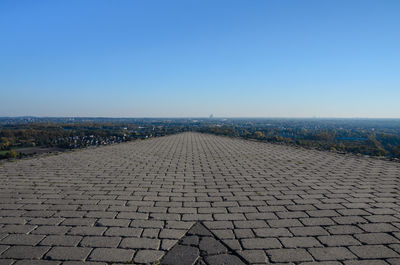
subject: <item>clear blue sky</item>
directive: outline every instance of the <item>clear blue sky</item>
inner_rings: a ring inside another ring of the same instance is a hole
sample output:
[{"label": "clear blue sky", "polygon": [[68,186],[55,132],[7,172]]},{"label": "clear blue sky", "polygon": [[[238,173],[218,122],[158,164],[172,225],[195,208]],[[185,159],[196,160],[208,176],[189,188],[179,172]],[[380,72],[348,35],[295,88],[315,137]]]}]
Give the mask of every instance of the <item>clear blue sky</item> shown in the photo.
[{"label": "clear blue sky", "polygon": [[0,5],[0,116],[34,115],[39,116],[177,117],[200,117],[210,115],[232,117],[400,117],[400,0],[314,0],[244,0],[240,1],[228,0],[92,1],[61,1],[1,0]]}]

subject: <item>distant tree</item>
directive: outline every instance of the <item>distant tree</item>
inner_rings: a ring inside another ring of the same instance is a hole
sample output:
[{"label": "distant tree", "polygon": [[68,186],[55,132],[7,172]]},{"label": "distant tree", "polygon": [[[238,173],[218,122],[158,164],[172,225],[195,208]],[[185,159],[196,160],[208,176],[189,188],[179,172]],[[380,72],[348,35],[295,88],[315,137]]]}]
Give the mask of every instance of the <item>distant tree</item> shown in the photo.
[{"label": "distant tree", "polygon": [[10,144],[10,143],[7,138],[3,137],[1,137],[0,142],[0,149],[3,150],[7,150],[9,148]]},{"label": "distant tree", "polygon": [[257,132],[254,132],[255,137],[258,139],[264,139],[265,137],[264,133],[260,131],[255,131]]},{"label": "distant tree", "polygon": [[15,152],[12,148],[9,152],[9,157],[12,158],[16,158],[17,156],[17,152]]}]

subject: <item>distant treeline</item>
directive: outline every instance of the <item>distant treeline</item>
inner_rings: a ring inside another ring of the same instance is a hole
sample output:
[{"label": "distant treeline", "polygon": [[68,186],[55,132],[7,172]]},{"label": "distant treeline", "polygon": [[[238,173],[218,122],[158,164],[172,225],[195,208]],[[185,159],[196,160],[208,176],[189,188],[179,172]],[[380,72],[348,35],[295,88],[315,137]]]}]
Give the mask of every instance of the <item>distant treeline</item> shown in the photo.
[{"label": "distant treeline", "polygon": [[71,123],[54,123],[50,122],[44,123],[36,123],[12,124],[4,125],[0,127],[0,159],[20,157],[24,155],[18,152],[18,149],[30,147],[54,147],[66,149],[73,149],[117,143],[129,141],[136,139],[142,139],[166,135],[184,131],[186,127],[177,125],[171,126],[164,126],[157,124],[136,124],[114,123],[110,122],[104,123],[87,122]]},{"label": "distant treeline", "polygon": [[205,133],[245,138],[246,139],[255,139],[263,141],[283,143],[326,150],[345,152],[374,156],[382,156],[394,158],[400,158],[400,135],[396,134],[382,133],[378,133],[370,131],[351,129],[343,129],[337,130],[333,129],[313,130],[301,128],[244,128],[235,126],[209,126],[203,127],[198,131]]},{"label": "distant treeline", "polygon": [[188,131],[193,131],[272,142],[282,143],[341,152],[348,152],[373,156],[381,156],[393,158],[400,158],[400,119],[394,119],[209,119],[205,118],[197,119],[137,118],[133,119],[129,118],[46,118],[23,117],[19,118],[0,118],[0,158],[23,157],[22,148],[37,147],[72,149],[117,143],[166,135]]}]

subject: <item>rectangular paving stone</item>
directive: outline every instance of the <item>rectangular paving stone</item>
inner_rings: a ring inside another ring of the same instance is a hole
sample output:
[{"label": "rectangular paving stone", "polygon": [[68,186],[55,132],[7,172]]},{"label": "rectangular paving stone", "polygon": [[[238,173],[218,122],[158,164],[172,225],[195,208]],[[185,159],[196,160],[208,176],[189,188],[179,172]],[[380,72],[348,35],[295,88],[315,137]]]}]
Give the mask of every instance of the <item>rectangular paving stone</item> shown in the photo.
[{"label": "rectangular paving stone", "polygon": [[[150,219],[159,220],[170,220],[177,221],[181,220],[181,216],[180,214],[164,213],[150,213]],[[187,218],[187,214],[184,214],[182,218],[182,220],[190,220]],[[197,215],[199,214],[194,214]]]},{"label": "rectangular paving stone", "polygon": [[184,236],[187,231],[187,230],[169,229],[162,229],[158,237],[162,239],[179,239]]},{"label": "rectangular paving stone", "polygon": [[268,224],[263,220],[254,220],[250,221],[233,221],[235,228],[250,228],[254,229],[259,228],[263,228],[268,227]]},{"label": "rectangular paving stone", "polygon": [[352,260],[344,261],[344,264],[347,265],[385,265],[396,264],[396,260],[395,262],[391,262],[391,259],[388,259],[388,262],[387,262],[383,260]]},{"label": "rectangular paving stone", "polygon": [[36,226],[32,225],[6,225],[2,227],[0,227],[1,231],[1,233],[11,233],[26,234],[30,232],[36,228]]},{"label": "rectangular paving stone", "polygon": [[232,214],[213,214],[214,219],[218,221],[226,221],[231,220],[229,221],[242,220],[246,220],[245,216],[241,213],[234,213]]},{"label": "rectangular paving stone", "polygon": [[246,219],[251,220],[263,220],[278,219],[277,217],[274,213],[268,212],[260,213],[256,212],[258,213],[245,213],[245,215]]},{"label": "rectangular paving stone", "polygon": [[164,222],[163,221],[147,220],[132,220],[132,221],[130,225],[131,227],[144,228],[163,228],[164,224]]},{"label": "rectangular paving stone", "polygon": [[264,249],[279,248],[282,246],[281,245],[277,239],[273,238],[254,238],[250,239],[242,239],[241,242],[244,249]]},{"label": "rectangular paving stone", "polygon": [[383,245],[367,245],[363,246],[352,246],[348,248],[356,255],[360,258],[369,259],[375,259],[390,258],[399,257],[399,254],[395,252],[389,248]]},{"label": "rectangular paving stone", "polygon": [[259,229],[255,229],[253,230],[255,234],[259,237],[279,237],[284,236],[289,237],[287,236],[292,236],[292,233],[286,228],[263,228]]},{"label": "rectangular paving stone", "polygon": [[26,223],[26,219],[21,217],[0,217],[0,224],[24,224]]},{"label": "rectangular paving stone", "polygon": [[350,235],[329,235],[327,236],[319,236],[318,239],[320,241],[324,244],[328,246],[344,246],[361,245],[361,243],[352,236]]},{"label": "rectangular paving stone", "polygon": [[363,232],[358,226],[354,225],[338,225],[334,226],[330,226],[326,227],[326,228],[330,234],[352,234],[361,233]]},{"label": "rectangular paving stone", "polygon": [[70,226],[91,226],[95,224],[96,219],[90,218],[66,218],[61,224],[61,225]]},{"label": "rectangular paving stone", "polygon": [[116,217],[116,218],[127,219],[132,219],[139,220],[137,219],[144,220],[148,219],[149,215],[149,213],[145,213],[129,212],[120,212]]},{"label": "rectangular paving stone", "polygon": [[[254,232],[250,229],[237,229],[233,230],[235,237],[239,239],[246,238],[251,238],[255,237],[255,236]],[[221,230],[224,231],[231,231],[229,230]],[[216,230],[213,230],[214,234]]]},{"label": "rectangular paving stone", "polygon": [[334,210],[309,210],[311,211],[306,211],[307,214],[312,217],[333,217],[341,215],[339,213]]},{"label": "rectangular paving stone", "polygon": [[49,235],[53,234],[56,235],[62,235],[67,233],[71,228],[72,227],[67,226],[38,226],[35,230],[31,232],[32,234]]},{"label": "rectangular paving stone", "polygon": [[231,221],[205,221],[204,224],[207,228],[212,229],[233,229],[234,227],[233,222]]},{"label": "rectangular paving stone", "polygon": [[290,212],[277,212],[276,214],[279,218],[283,219],[298,218],[305,218],[309,216],[304,212],[302,211],[292,211]]},{"label": "rectangular paving stone", "polygon": [[[61,261],[57,261],[43,260],[19,260],[14,263],[11,264],[16,265],[57,265],[61,264]],[[1,262],[0,260],[0,264],[2,264]]]},{"label": "rectangular paving stone", "polygon": [[38,244],[44,237],[43,235],[39,235],[15,234],[11,234],[9,235],[0,241],[0,244],[13,245],[25,245],[34,246]]},{"label": "rectangular paving stone", "polygon": [[32,218],[29,220],[29,224],[34,225],[57,225],[61,223],[64,219],[65,218]]},{"label": "rectangular paving stone", "polygon": [[330,218],[326,217],[322,217],[318,218],[319,217],[315,217],[311,218],[302,218],[298,219],[304,224],[302,225],[309,226],[322,226],[333,225],[336,223]]},{"label": "rectangular paving stone", "polygon": [[116,262],[127,263],[132,261],[135,251],[133,250],[124,249],[112,248],[95,248],[90,255],[88,259],[88,260],[95,261],[112,262]]},{"label": "rectangular paving stone", "polygon": [[161,258],[165,253],[164,251],[152,250],[139,250],[136,254],[134,260],[134,262],[140,263],[144,263],[148,264],[156,262],[160,260]]},{"label": "rectangular paving stone", "polygon": [[267,221],[270,226],[273,227],[299,227],[303,226],[301,222],[299,220],[295,219],[281,219],[277,220],[269,220]]},{"label": "rectangular paving stone", "polygon": [[263,250],[243,250],[238,252],[245,260],[251,264],[264,264],[268,263],[268,258]]},{"label": "rectangular paving stone", "polygon": [[124,248],[141,249],[153,249],[158,250],[160,245],[160,240],[156,239],[146,238],[125,238],[121,240],[120,247]]},{"label": "rectangular paving stone", "polygon": [[104,234],[106,236],[115,236],[134,237],[139,237],[141,234],[143,230],[144,229],[138,228],[127,228],[113,227],[109,227]]},{"label": "rectangular paving stone", "polygon": [[367,232],[376,232],[374,233],[381,232],[396,232],[400,230],[391,224],[387,223],[369,223],[367,224],[361,224],[358,226],[362,229]]},{"label": "rectangular paving stone", "polygon": [[156,228],[144,228],[142,233],[141,237],[154,238],[158,238],[160,233],[160,229]]},{"label": "rectangular paving stone", "polygon": [[339,217],[333,217],[332,220],[339,224],[356,224],[367,223],[368,221],[364,218],[360,216],[341,216]]},{"label": "rectangular paving stone", "polygon": [[349,216],[353,215],[354,216],[358,216],[369,215],[370,213],[363,209],[338,209],[337,212],[338,212],[343,216]]},{"label": "rectangular paving stone", "polygon": [[308,261],[312,261],[313,259],[311,255],[304,249],[299,248],[301,249],[274,249],[265,251],[267,252],[267,253],[270,257],[271,261],[276,262],[295,262]]},{"label": "rectangular paving stone", "polygon": [[69,230],[68,234],[71,235],[82,235],[80,236],[87,235],[102,235],[107,228],[105,227],[90,227],[81,226],[77,227],[73,227]]},{"label": "rectangular paving stone", "polygon": [[59,246],[61,247],[54,247],[47,253],[45,257],[46,259],[59,260],[85,260],[87,256],[88,256],[92,249],[91,248],[77,247],[65,247]]},{"label": "rectangular paving stone", "polygon": [[77,246],[80,241],[81,241],[82,237],[80,236],[57,235],[47,235],[40,243],[40,245],[53,246]]},{"label": "rectangular paving stone", "polygon": [[121,240],[121,237],[116,237],[96,236],[85,236],[80,242],[80,246],[85,247],[109,247],[113,248],[118,247],[119,244]]},{"label": "rectangular paving stone", "polygon": [[355,234],[354,237],[358,239],[361,242],[367,244],[374,244],[374,245],[378,244],[382,244],[399,243],[399,240],[387,233],[367,233],[365,234]]},{"label": "rectangular paving stone", "polygon": [[124,227],[128,227],[131,221],[127,219],[100,219],[96,221],[96,225],[99,226],[104,226],[111,227],[109,226]]},{"label": "rectangular paving stone", "polygon": [[109,264],[105,262],[89,261],[65,261],[61,264],[64,265],[107,265]]},{"label": "rectangular paving stone", "polygon": [[[203,214],[197,213],[199,214],[183,214],[182,216],[182,220],[185,221],[207,221],[214,220],[214,219],[212,214]],[[172,220],[174,219],[170,219],[168,220]],[[224,219],[223,219],[221,220],[226,220]]]},{"label": "rectangular paving stone", "polygon": [[162,250],[166,250],[166,251],[171,249],[178,241],[179,240],[164,239],[161,241],[161,245],[160,249]]},{"label": "rectangular paving stone", "polygon": [[307,227],[292,227],[288,229],[295,235],[298,236],[314,236],[323,235],[327,235],[329,234],[323,227],[317,226],[311,226]]},{"label": "rectangular paving stone", "polygon": [[346,248],[344,247],[325,247],[323,248],[312,248],[308,249],[308,250],[313,257],[317,260],[322,261],[337,260],[354,259],[357,257]]},{"label": "rectangular paving stone", "polygon": [[11,247],[1,254],[1,258],[10,259],[39,259],[50,249],[49,247],[41,246],[11,246]]},{"label": "rectangular paving stone", "polygon": [[313,237],[280,237],[279,239],[282,243],[284,247],[291,248],[298,248],[317,247],[322,246],[320,242]]}]

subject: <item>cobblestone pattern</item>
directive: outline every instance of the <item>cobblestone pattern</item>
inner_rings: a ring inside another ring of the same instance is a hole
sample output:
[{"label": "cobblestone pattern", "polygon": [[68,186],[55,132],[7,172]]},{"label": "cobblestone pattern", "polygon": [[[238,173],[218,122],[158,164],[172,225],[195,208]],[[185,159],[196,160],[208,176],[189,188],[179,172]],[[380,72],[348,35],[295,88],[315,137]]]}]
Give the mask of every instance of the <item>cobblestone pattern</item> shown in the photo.
[{"label": "cobblestone pattern", "polygon": [[400,163],[331,153],[195,133],[185,133],[171,136],[102,147],[7,163],[0,165],[0,264],[62,264],[66,265],[89,264],[122,264],[126,263],[151,264],[161,259],[196,222],[200,221],[228,246],[251,264],[356,265],[400,264],[400,204],[399,197]]},{"label": "cobblestone pattern", "polygon": [[232,265],[247,265],[248,263],[235,251],[225,244],[208,229],[202,224],[198,222],[188,231],[184,237],[180,239],[178,243],[169,251],[165,255],[160,262],[162,265],[185,265],[189,264],[202,265],[204,264],[215,265],[227,264]]}]

